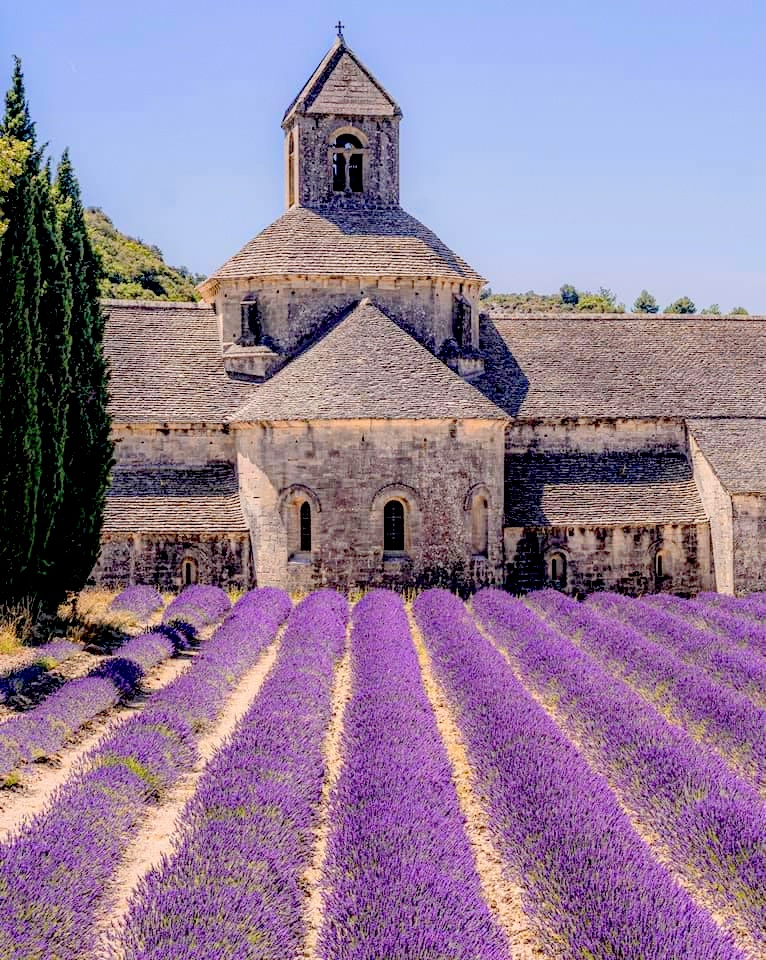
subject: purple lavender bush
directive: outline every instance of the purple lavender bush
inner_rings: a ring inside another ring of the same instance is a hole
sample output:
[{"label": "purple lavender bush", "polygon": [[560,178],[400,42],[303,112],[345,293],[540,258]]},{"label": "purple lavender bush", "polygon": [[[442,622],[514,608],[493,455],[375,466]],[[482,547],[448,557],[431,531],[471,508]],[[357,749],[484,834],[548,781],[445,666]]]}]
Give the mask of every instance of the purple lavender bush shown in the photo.
[{"label": "purple lavender bush", "polygon": [[81,652],[82,646],[66,640],[56,640],[34,649],[35,659],[33,663],[0,674],[0,703],[5,703],[16,697],[22,696],[42,677],[61,663]]},{"label": "purple lavender bush", "polygon": [[227,614],[231,607],[229,598],[225,591],[218,587],[209,585],[193,585],[185,588],[170,604],[165,611],[163,617],[163,623],[172,623],[176,621],[186,622],[198,629],[217,623]]},{"label": "purple lavender bush", "polygon": [[148,585],[138,584],[127,587],[115,597],[110,606],[111,611],[130,613],[143,623],[148,620],[152,614],[162,609],[165,600],[156,588]]},{"label": "purple lavender bush", "polygon": [[238,725],[227,746],[213,758],[181,818],[181,833],[174,853],[140,882],[129,909],[124,934],[115,949],[124,960],[159,958],[166,960],[241,960],[246,957],[280,960],[298,956],[305,937],[303,876],[311,860],[325,767],[321,745],[330,719],[334,667],[343,650],[346,631],[347,602],[332,591],[318,591],[302,602],[289,617],[277,662],[251,708]]},{"label": "purple lavender bush", "polygon": [[757,702],[760,707],[766,708],[766,660],[747,647],[736,647],[709,629],[701,629],[652,604],[620,594],[604,592],[591,595],[586,601],[587,605],[617,618],[638,630],[647,638],[662,644],[688,663],[700,666],[707,671],[716,682],[726,684]]},{"label": "purple lavender bush", "polygon": [[424,687],[402,600],[397,594],[382,590],[369,593],[354,607],[351,646],[353,695],[345,713],[341,747],[345,762],[330,801],[331,830],[326,861],[324,921],[319,940],[319,955],[325,960],[359,960],[378,957],[448,957],[452,960],[498,960],[510,957],[504,938],[485,903],[452,778],[451,767]]},{"label": "purple lavender bush", "polygon": [[724,638],[728,639],[738,647],[749,648],[761,656],[766,658],[766,625],[744,617],[734,616],[726,610],[699,600],[685,600],[675,596],[663,594],[644,598],[644,602],[654,605],[683,620],[699,627],[712,630]]},{"label": "purple lavender bush", "polygon": [[751,780],[760,791],[766,790],[766,713],[747,698],[726,686],[715,683],[701,667],[686,663],[665,647],[650,640],[630,625],[612,619],[593,605],[580,604],[554,590],[529,595],[528,601],[566,634],[579,636],[579,645],[611,673],[621,678],[722,756],[738,774]]},{"label": "purple lavender bush", "polygon": [[[235,681],[256,661],[290,609],[290,600],[279,591],[264,590],[248,610],[252,627],[249,634],[244,618],[232,632],[227,621],[206,644],[187,672],[167,687],[150,696],[142,712],[105,737],[88,756],[69,782],[55,795],[47,811],[25,823],[15,836],[0,846],[0,955],[5,960],[27,960],[31,958],[73,960],[93,956],[100,933],[96,921],[109,897],[108,884],[149,805],[195,764],[197,739],[207,717],[219,715]],[[224,658],[230,656],[231,676],[220,686],[211,683],[211,663],[217,663],[221,672]]]},{"label": "purple lavender bush", "polygon": [[555,697],[558,710],[620,799],[659,841],[677,872],[710,903],[746,930],[761,951],[766,943],[766,807],[754,788],[731,773],[720,758],[664,719],[659,712],[622,681],[611,676],[575,644],[536,616],[529,607],[498,590],[481,590],[473,600],[474,611],[498,644],[512,655],[524,682],[540,695]]}]

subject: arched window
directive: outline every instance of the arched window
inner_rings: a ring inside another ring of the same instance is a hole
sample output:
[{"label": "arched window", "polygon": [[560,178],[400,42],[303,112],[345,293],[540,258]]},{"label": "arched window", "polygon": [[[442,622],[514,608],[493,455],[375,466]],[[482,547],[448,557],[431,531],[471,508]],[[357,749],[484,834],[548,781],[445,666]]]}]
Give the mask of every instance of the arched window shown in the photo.
[{"label": "arched window", "polygon": [[295,167],[294,130],[289,133],[288,148],[288,190],[289,206],[295,205]]},{"label": "arched window", "polygon": [[404,504],[399,500],[389,500],[384,507],[383,519],[384,523],[384,552],[405,552],[405,513]]},{"label": "arched window", "polygon": [[665,577],[665,569],[664,554],[661,552],[657,552],[655,559],[655,576],[659,579]]},{"label": "arched window", "polygon": [[311,509],[310,505],[308,501],[304,501],[301,505],[299,511],[299,550],[302,552],[310,552],[312,548]]},{"label": "arched window", "polygon": [[550,581],[559,586],[565,586],[567,582],[567,563],[565,555],[557,552],[550,555],[548,563],[548,571]]},{"label": "arched window", "polygon": [[195,559],[186,556],[182,561],[181,566],[181,580],[182,586],[188,586],[198,583],[198,565]]},{"label": "arched window", "polygon": [[363,193],[363,145],[359,138],[350,133],[345,133],[338,136],[333,145],[333,191],[337,193]]},{"label": "arched window", "polygon": [[471,509],[472,550],[474,555],[486,557],[488,552],[488,502],[486,496],[479,494],[473,497]]}]

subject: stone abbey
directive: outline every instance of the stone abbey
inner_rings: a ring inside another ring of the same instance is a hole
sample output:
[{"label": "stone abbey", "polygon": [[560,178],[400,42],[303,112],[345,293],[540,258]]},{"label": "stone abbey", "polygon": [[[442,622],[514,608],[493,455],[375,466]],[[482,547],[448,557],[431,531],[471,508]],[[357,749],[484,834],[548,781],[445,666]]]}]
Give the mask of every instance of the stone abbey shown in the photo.
[{"label": "stone abbey", "polygon": [[113,585],[142,581],[170,589],[199,580],[227,586],[278,585],[291,589],[442,584],[462,588],[497,582],[517,591],[549,585],[580,592],[609,588],[631,593],[766,590],[766,318],[608,315],[490,316],[481,312],[482,276],[399,204],[399,106],[340,36],[283,116],[286,211],[200,285],[203,303],[105,301],[116,457],[96,582]]}]

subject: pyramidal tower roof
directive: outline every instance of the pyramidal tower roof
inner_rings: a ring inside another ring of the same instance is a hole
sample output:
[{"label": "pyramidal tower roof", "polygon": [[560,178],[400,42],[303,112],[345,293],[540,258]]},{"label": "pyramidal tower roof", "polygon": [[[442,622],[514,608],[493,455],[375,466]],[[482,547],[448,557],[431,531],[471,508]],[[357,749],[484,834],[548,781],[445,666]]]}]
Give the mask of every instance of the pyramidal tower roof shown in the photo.
[{"label": "pyramidal tower roof", "polygon": [[400,108],[391,96],[339,35],[332,46],[285,113],[282,123],[283,127],[288,125],[295,113],[373,116],[401,116]]}]

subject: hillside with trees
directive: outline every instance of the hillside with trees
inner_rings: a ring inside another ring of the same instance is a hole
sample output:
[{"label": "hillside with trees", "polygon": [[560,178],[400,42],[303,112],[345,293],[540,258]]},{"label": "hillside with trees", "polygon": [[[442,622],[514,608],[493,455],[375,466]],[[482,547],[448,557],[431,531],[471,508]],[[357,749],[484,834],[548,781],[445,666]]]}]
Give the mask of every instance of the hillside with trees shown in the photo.
[{"label": "hillside with trees", "polygon": [[101,262],[103,274],[100,281],[100,292],[104,298],[184,301],[200,300],[195,286],[203,280],[205,276],[192,273],[185,267],[172,267],[165,263],[162,252],[158,247],[127,235],[118,230],[107,215],[98,207],[87,208],[85,215],[88,232],[94,249]]}]

